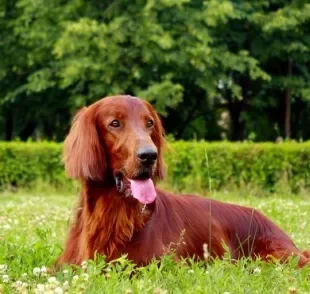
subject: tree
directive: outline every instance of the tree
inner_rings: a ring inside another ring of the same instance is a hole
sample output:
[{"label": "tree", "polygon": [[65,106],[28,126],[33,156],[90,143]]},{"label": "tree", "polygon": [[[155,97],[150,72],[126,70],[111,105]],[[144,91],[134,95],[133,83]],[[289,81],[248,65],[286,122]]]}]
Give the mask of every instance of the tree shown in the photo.
[{"label": "tree", "polygon": [[[273,1],[266,13],[258,12],[253,16],[253,21],[261,27],[260,38],[256,40],[255,46],[256,50],[255,54],[262,62],[265,69],[272,77],[271,83],[263,85],[263,92],[271,101],[274,100],[277,107],[284,109],[276,123],[280,126],[280,134],[286,138],[297,138],[299,135],[297,129],[291,127],[295,125],[300,125],[301,118],[298,110],[293,106],[300,104],[308,103],[310,99],[309,77],[310,59],[310,38],[309,34],[310,16],[310,4],[306,1],[288,1],[284,4],[283,1]],[[292,105],[294,111],[297,115],[292,118]]]},{"label": "tree", "polygon": [[225,137],[231,140],[275,140],[278,135],[294,138],[309,138],[310,132],[306,126],[308,122],[309,100],[309,4],[305,1],[261,0],[257,1],[207,0],[144,0],[134,1],[124,0],[104,1],[87,0],[54,1],[40,0],[5,0],[3,17],[0,21],[0,49],[3,57],[0,61],[0,121],[5,139],[9,140],[19,136],[23,141],[31,137],[62,141],[70,125],[70,119],[77,109],[107,95],[125,93],[140,96],[150,101],[162,115],[166,130],[177,138],[190,139],[194,137],[215,140]]}]

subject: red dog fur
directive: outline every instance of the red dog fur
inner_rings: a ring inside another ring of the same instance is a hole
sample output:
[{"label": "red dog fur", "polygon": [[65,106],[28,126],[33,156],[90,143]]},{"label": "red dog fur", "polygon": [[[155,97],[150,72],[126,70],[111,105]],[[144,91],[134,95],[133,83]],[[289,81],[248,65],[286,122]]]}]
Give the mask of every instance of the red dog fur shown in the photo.
[{"label": "red dog fur", "polygon": [[[81,180],[81,191],[77,213],[69,233],[64,252],[57,263],[81,264],[82,260],[93,259],[96,252],[106,256],[107,260],[113,260],[124,254],[128,254],[128,258],[138,265],[145,265],[155,258],[159,258],[170,249],[175,249],[177,258],[184,257],[204,258],[203,244],[207,244],[210,257],[221,258],[225,251],[223,245],[228,248],[232,257],[237,259],[243,256],[253,258],[259,257],[263,260],[275,260],[286,261],[290,255],[299,257],[298,267],[302,267],[310,262],[310,250],[302,252],[282,230],[270,220],[255,209],[225,203],[205,198],[188,195],[178,196],[157,189],[157,200],[145,206],[132,197],[128,180],[138,178],[141,174],[154,180],[163,178],[164,174],[163,149],[165,141],[161,123],[156,113],[150,104],[138,98],[127,96],[115,96],[105,98],[80,111],[75,118],[71,129],[64,146],[64,161],[68,175]],[[137,157],[137,150],[146,146],[157,149],[157,160],[145,167]],[[116,175],[121,175],[119,182]]]}]

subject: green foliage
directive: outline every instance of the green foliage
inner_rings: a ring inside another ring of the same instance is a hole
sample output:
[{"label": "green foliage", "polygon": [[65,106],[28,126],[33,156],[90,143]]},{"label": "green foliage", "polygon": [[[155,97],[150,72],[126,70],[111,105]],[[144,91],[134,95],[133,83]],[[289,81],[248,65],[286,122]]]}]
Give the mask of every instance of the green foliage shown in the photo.
[{"label": "green foliage", "polygon": [[[232,186],[240,187],[247,186],[262,188],[275,191],[278,185],[285,182],[292,191],[296,192],[304,188],[309,188],[310,182],[310,143],[281,143],[277,144],[269,143],[219,143],[172,141],[170,145],[170,151],[165,154],[168,170],[168,177],[164,183],[170,187],[179,190],[207,191],[211,189],[220,189]],[[61,160],[61,144],[53,143],[25,143],[16,142],[12,143],[0,143],[0,187],[34,188],[38,182],[46,183],[57,188],[72,185],[71,181],[66,178]]]},{"label": "green foliage", "polygon": [[[307,126],[309,122],[310,96],[309,82],[310,42],[309,30],[310,18],[308,1],[283,1],[277,0],[239,1],[223,0],[219,1],[185,0],[100,1],[88,0],[53,1],[45,0],[5,0],[1,8],[0,31],[0,132],[5,140],[35,138],[62,141],[66,133],[73,113],[79,108],[107,95],[124,93],[138,95],[150,101],[163,116],[167,131],[179,139],[203,138],[209,140],[219,140],[223,137],[236,141],[246,139],[250,136],[257,141],[275,140],[279,136],[285,137],[284,114],[289,105],[284,100],[288,92],[293,113],[289,119],[292,127],[291,138],[309,139],[310,135]],[[221,115],[228,115],[227,122],[221,124]]]},{"label": "green foliage", "polygon": [[[183,99],[183,92],[184,90],[182,84],[176,84],[172,83],[170,79],[166,79],[162,82],[152,84],[144,91],[140,91],[137,96],[143,97],[153,105],[162,116],[167,116],[167,107],[173,108],[177,106]],[[158,95],[166,100],[160,99],[156,99]]]}]

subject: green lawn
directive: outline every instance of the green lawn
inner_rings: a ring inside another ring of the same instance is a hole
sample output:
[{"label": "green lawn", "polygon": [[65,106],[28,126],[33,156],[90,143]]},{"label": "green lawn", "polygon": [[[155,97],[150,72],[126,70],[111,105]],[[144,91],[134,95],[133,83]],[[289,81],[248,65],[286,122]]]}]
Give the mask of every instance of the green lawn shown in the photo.
[{"label": "green lawn", "polygon": [[[50,273],[48,269],[60,252],[68,226],[68,221],[75,198],[71,196],[57,195],[46,195],[42,194],[37,195],[25,194],[0,194],[0,293],[135,293],[266,293],[310,293],[310,267],[299,270],[294,269],[296,261],[284,266],[277,264],[265,264],[259,261],[253,262],[243,260],[234,265],[229,262],[229,258],[223,261],[216,261],[211,265],[191,262],[189,266],[174,263],[171,258],[165,257],[159,268],[155,263],[145,268],[136,269],[134,275],[132,266],[124,259],[116,266],[105,263],[103,259],[99,258],[97,263],[89,262],[81,268],[75,269],[67,267],[57,272]],[[273,219],[292,236],[297,245],[303,248],[310,248],[310,198],[293,196],[273,196],[268,198],[247,196],[241,198],[239,193],[212,193],[213,198],[256,207]],[[105,269],[106,275],[99,274]]]}]

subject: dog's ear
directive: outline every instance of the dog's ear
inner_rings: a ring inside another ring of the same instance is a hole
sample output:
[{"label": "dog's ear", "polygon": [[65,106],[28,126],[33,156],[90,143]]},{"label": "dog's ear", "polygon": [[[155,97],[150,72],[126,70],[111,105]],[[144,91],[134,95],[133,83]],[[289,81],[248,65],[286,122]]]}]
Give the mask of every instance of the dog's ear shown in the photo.
[{"label": "dog's ear", "polygon": [[154,130],[151,136],[152,139],[157,148],[158,153],[157,164],[157,168],[155,173],[155,177],[159,179],[163,179],[165,177],[166,173],[166,169],[163,154],[166,146],[165,133],[164,129],[163,128],[161,120],[156,112],[153,107],[149,104],[149,108],[151,111],[152,116],[154,119]]},{"label": "dog's ear", "polygon": [[96,115],[95,108],[87,108],[85,107],[79,111],[73,120],[71,129],[64,143],[63,159],[65,164],[65,169],[69,177],[88,180],[103,180],[106,172],[107,164],[104,148],[99,137],[96,126]]}]

